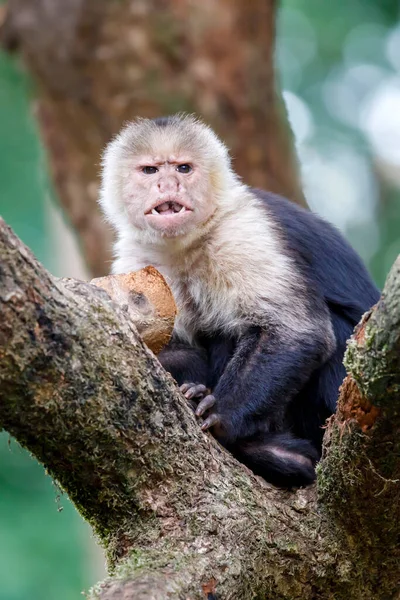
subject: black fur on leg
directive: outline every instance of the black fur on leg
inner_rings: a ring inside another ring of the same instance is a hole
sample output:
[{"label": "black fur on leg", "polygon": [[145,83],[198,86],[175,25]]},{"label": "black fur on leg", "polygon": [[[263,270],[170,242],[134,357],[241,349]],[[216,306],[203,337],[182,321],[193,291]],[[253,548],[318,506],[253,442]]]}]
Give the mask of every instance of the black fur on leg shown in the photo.
[{"label": "black fur on leg", "polygon": [[173,337],[169,344],[158,354],[158,359],[162,365],[174,378],[180,386],[185,383],[189,382],[193,382],[197,384],[206,384],[209,377],[209,370],[207,354],[205,350],[193,347],[186,343],[180,341]]},{"label": "black fur on leg", "polygon": [[318,452],[309,440],[298,438],[289,433],[262,433],[243,440],[230,449],[236,458],[245,464],[257,475],[261,476],[271,483],[279,487],[286,488],[305,486],[311,484],[315,479],[315,465],[320,456]]}]

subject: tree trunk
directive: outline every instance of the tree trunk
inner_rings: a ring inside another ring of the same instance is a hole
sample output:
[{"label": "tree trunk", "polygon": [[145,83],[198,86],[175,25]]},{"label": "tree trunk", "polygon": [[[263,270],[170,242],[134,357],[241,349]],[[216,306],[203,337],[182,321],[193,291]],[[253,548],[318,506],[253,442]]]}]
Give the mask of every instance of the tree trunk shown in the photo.
[{"label": "tree trunk", "polygon": [[99,162],[103,148],[124,122],[138,115],[152,117],[183,111],[198,113],[216,129],[231,149],[235,168],[248,184],[280,193],[300,203],[305,203],[298,177],[298,172],[283,104],[276,92],[273,64],[275,24],[275,0],[254,0],[250,3],[235,3],[230,0],[207,0],[197,3],[187,0],[9,0],[9,10],[1,32],[2,43],[9,48],[20,48],[26,63],[38,83],[38,115],[59,198],[81,238],[83,250],[89,266],[95,276],[104,274],[110,257],[111,233],[102,220],[97,207]]},{"label": "tree trunk", "polygon": [[293,492],[277,490],[258,478],[221,448],[210,435],[202,433],[174,382],[143,343],[122,309],[113,304],[105,291],[85,283],[51,278],[5,224],[0,222],[0,310],[0,425],[31,451],[62,486],[105,546],[112,576],[90,592],[93,599],[151,600],[216,598],[220,599],[381,599],[398,598],[400,570],[399,544],[400,524],[399,480],[400,476],[400,259],[394,266],[379,304],[360,326],[346,356],[350,375],[344,383],[338,413],[329,424],[324,458],[319,467],[318,486]]}]

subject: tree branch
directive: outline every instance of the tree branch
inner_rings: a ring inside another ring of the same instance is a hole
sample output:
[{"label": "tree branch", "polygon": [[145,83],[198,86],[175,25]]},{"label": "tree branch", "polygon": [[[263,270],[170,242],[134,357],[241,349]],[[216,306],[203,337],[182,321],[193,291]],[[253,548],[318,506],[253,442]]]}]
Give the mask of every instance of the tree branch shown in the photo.
[{"label": "tree branch", "polygon": [[[175,384],[140,339],[134,327],[104,291],[84,283],[53,279],[1,220],[0,225],[0,311],[0,424],[43,463],[90,523],[106,548],[112,577],[92,591],[91,598],[147,600],[174,598],[204,598],[212,592],[221,600],[237,598],[328,599],[391,598],[397,588],[400,567],[385,557],[392,570],[387,571],[380,540],[369,539],[372,550],[366,558],[352,538],[352,531],[347,520],[339,522],[334,504],[343,506],[337,494],[330,504],[327,499],[327,476],[335,477],[339,469],[332,459],[340,444],[331,440],[320,472],[321,511],[317,504],[315,487],[293,492],[280,491],[262,481],[221,448],[211,436],[202,433]],[[394,537],[400,526],[391,521],[390,547],[384,550],[397,555]],[[370,514],[376,499],[367,487],[363,492],[362,502],[370,495]],[[366,465],[372,478],[377,464]],[[390,310],[393,304],[386,299],[386,319]],[[382,401],[380,420],[385,412]]]},{"label": "tree branch", "polygon": [[325,437],[326,456],[321,465],[318,479],[320,499],[328,513],[352,539],[362,555],[376,568],[384,556],[384,565],[380,566],[381,571],[397,569],[400,562],[400,547],[398,543],[400,514],[400,255],[389,274],[380,300],[374,309],[365,315],[349,344],[345,360],[346,367],[349,373],[342,387],[336,415],[331,419]]}]

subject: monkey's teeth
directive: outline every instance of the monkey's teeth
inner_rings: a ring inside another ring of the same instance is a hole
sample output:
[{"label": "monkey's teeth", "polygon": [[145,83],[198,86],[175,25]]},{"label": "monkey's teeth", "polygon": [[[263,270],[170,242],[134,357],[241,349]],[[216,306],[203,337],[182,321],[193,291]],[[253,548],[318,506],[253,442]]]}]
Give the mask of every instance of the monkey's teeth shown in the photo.
[{"label": "monkey's teeth", "polygon": [[175,214],[179,214],[185,212],[186,208],[178,203],[174,202],[165,202],[155,207],[151,210],[151,214],[158,216],[162,215]]}]

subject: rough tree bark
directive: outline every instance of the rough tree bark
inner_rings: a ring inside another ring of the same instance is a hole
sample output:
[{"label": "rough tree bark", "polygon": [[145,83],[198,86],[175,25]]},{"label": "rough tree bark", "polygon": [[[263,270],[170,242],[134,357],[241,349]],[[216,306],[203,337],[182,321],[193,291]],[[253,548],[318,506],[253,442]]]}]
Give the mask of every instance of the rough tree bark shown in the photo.
[{"label": "rough tree bark", "polygon": [[202,115],[231,147],[235,168],[248,184],[278,192],[304,205],[304,198],[298,178],[298,170],[283,106],[275,91],[273,60],[275,25],[275,0],[254,0],[250,3],[222,0],[119,0],[9,0],[7,13],[0,34],[4,47],[20,49],[26,64],[38,83],[38,115],[59,198],[81,239],[85,257],[94,276],[103,275],[108,264],[111,233],[102,220],[97,207],[99,162],[102,149],[123,123],[137,115],[153,117],[184,110]]},{"label": "rough tree bark", "polygon": [[0,225],[0,424],[37,457],[68,494],[106,548],[111,577],[91,591],[90,597],[105,600],[147,600],[216,598],[221,599],[386,599],[398,597],[400,573],[400,435],[400,258],[394,265],[379,304],[364,320],[351,343],[346,359],[350,374],[343,385],[338,412],[328,425],[324,458],[319,467],[318,486],[294,492],[277,491],[234,460],[208,435],[203,434],[173,381],[144,344],[122,310],[111,302],[105,291],[85,283],[52,278],[2,221]]}]

